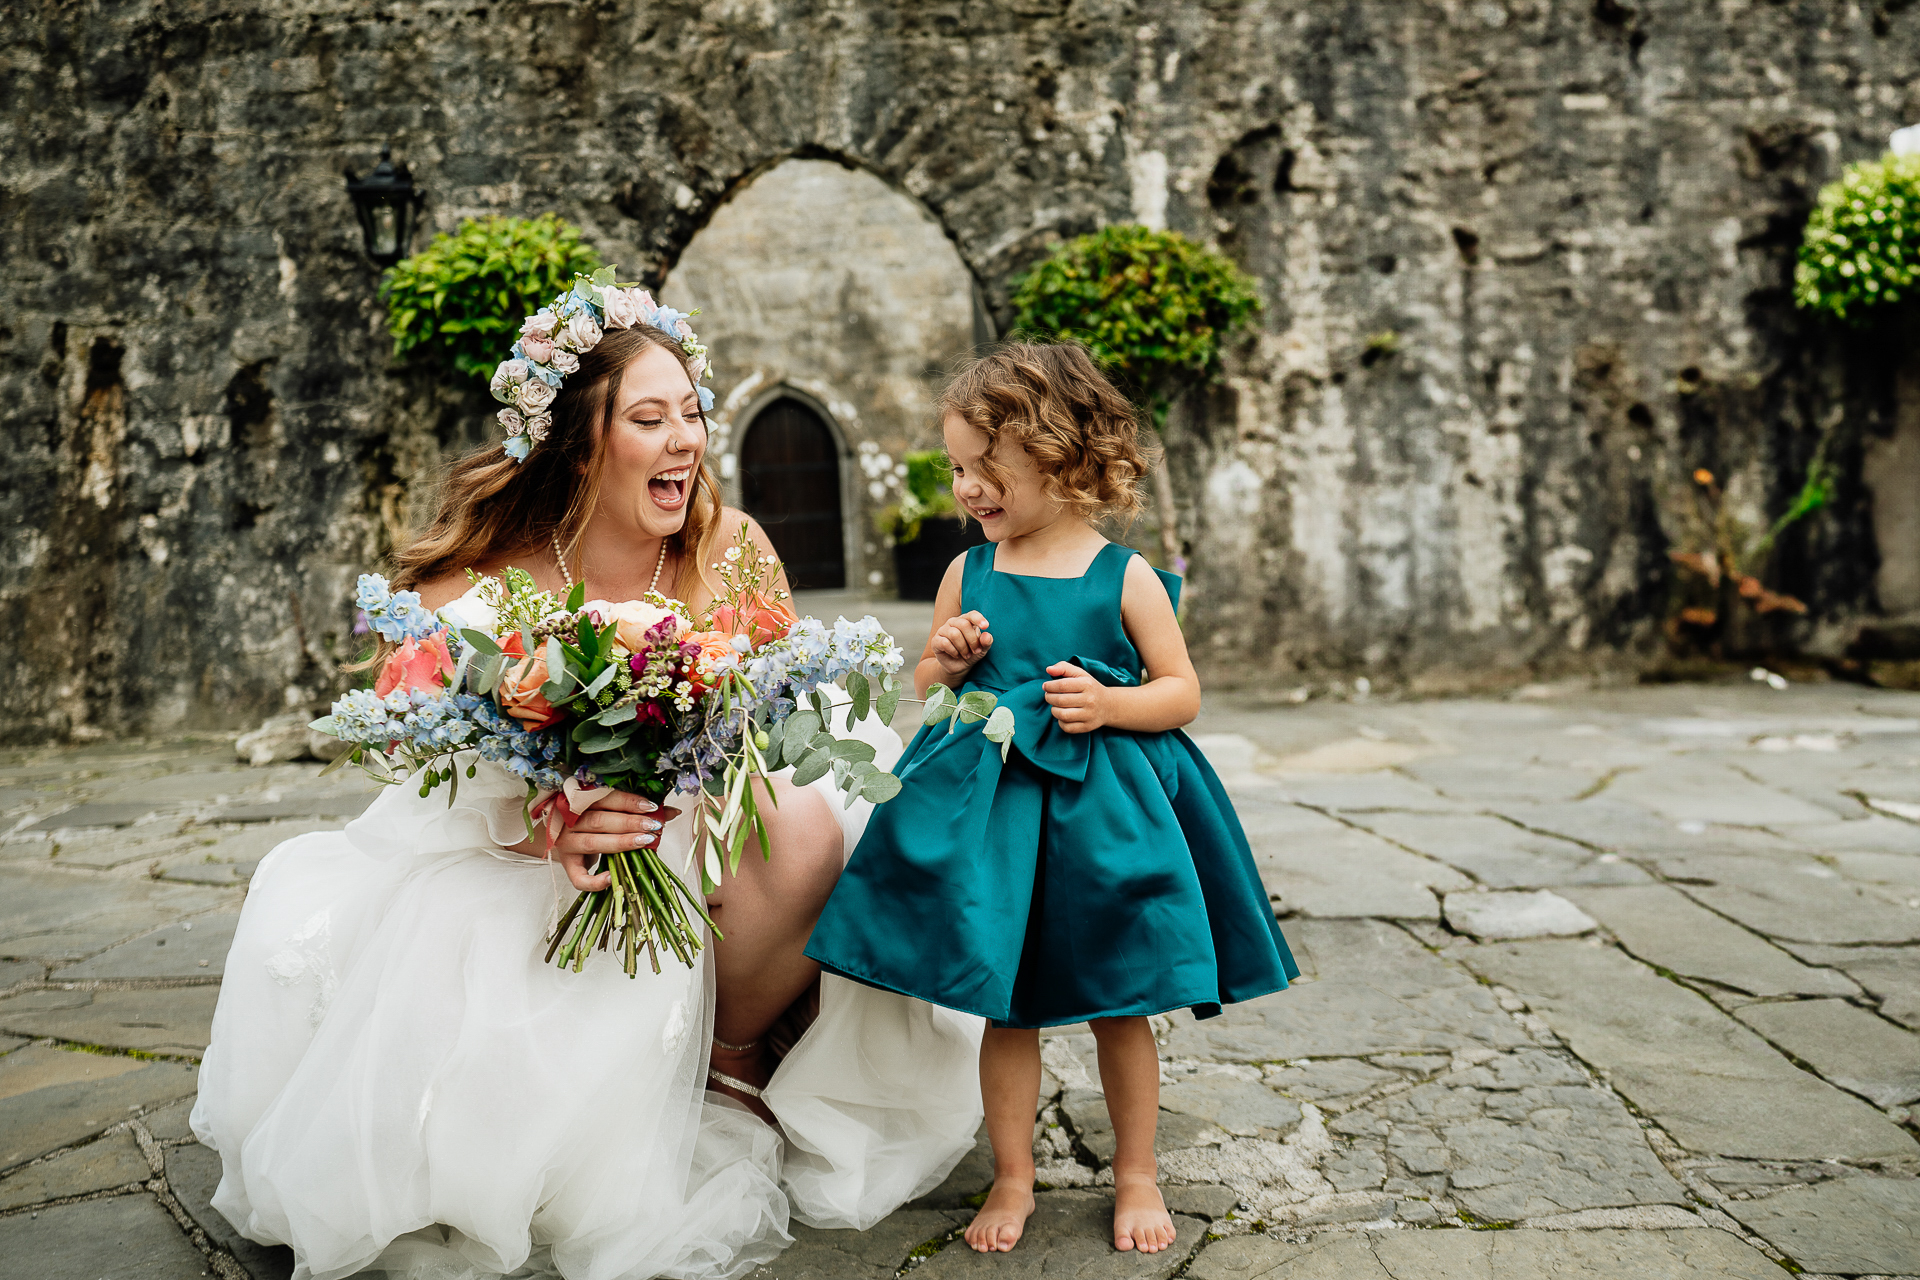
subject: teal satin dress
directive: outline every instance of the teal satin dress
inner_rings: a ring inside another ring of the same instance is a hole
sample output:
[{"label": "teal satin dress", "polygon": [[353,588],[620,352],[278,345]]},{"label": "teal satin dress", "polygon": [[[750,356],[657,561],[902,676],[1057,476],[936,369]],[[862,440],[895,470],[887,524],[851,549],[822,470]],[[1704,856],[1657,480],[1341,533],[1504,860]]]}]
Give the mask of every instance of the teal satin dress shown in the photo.
[{"label": "teal satin dress", "polygon": [[[1017,718],[1013,749],[1006,762],[979,723],[921,728],[896,766],[904,789],[876,810],[805,949],[830,972],[1023,1029],[1188,1008],[1204,1019],[1230,1004],[1285,988],[1298,971],[1272,911],[1246,838],[1220,780],[1184,732],[1062,731],[1044,698],[1045,667],[1066,659],[1109,685],[1138,685],[1142,662],[1121,626],[1121,593],[1131,549],[1109,544],[1077,580],[999,573],[990,543],[966,553],[961,607],[985,615],[994,642],[963,688],[991,691]],[[1180,580],[1161,574],[1177,606]]]}]

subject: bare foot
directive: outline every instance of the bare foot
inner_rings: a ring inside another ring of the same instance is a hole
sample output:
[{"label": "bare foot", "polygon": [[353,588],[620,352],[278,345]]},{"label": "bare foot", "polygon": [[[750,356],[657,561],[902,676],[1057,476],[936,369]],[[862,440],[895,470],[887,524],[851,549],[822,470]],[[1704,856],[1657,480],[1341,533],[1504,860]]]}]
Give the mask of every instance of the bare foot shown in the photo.
[{"label": "bare foot", "polygon": [[1137,1250],[1148,1253],[1157,1253],[1175,1242],[1175,1230],[1155,1180],[1150,1176],[1134,1174],[1116,1176],[1114,1226],[1114,1246],[1119,1251]]},{"label": "bare foot", "polygon": [[1031,1177],[1023,1179],[996,1180],[985,1202],[965,1231],[964,1237],[969,1246],[979,1252],[1010,1251],[1023,1235],[1025,1223],[1035,1208]]}]

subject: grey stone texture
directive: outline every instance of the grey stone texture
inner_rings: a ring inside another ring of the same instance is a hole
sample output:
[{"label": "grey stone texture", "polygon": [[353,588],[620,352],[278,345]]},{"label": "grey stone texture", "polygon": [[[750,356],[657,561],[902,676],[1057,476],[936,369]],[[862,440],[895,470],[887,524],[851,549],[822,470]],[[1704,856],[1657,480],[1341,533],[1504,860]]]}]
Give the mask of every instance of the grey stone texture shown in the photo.
[{"label": "grey stone texture", "polygon": [[960,1242],[947,1246],[915,1269],[918,1276],[939,1277],[987,1275],[1025,1277],[1080,1277],[1089,1280],[1166,1280],[1184,1265],[1206,1232],[1207,1223],[1184,1215],[1175,1215],[1176,1243],[1158,1253],[1116,1252],[1111,1245],[1112,1205],[1111,1195],[1078,1189],[1040,1193],[1021,1244],[1007,1254],[980,1254]]},{"label": "grey stone texture", "polygon": [[[1409,860],[1354,872],[1341,889],[1362,910],[1395,911],[1411,865],[1461,878],[1428,916],[1323,915],[1276,902],[1303,974],[1295,987],[1198,1022],[1185,1010],[1151,1019],[1163,1061],[1159,1157],[1169,1207],[1184,1219],[1181,1243],[1153,1260],[1110,1251],[1112,1137],[1090,1027],[1048,1029],[1034,1154],[1050,1187],[1032,1233],[1016,1254],[982,1260],[953,1241],[994,1174],[984,1135],[939,1188],[867,1233],[796,1230],[797,1244],[766,1270],[820,1280],[987,1266],[1163,1278],[1190,1262],[1195,1273],[1258,1276],[1770,1276],[1780,1271],[1735,1225],[1811,1272],[1901,1275],[1920,1153],[1913,1136],[1911,1021],[1920,986],[1914,946],[1847,935],[1852,903],[1899,911],[1897,867],[1843,856],[1913,857],[1872,817],[1764,827],[1676,819],[1606,788],[1565,800],[1568,777],[1661,771],[1671,757],[1743,766],[1782,754],[1767,741],[1838,743],[1790,750],[1819,765],[1804,775],[1752,773],[1797,803],[1834,811],[1863,777],[1909,769],[1920,752],[1920,698],[1855,689],[1677,686],[1494,701],[1261,704],[1212,694],[1195,739],[1217,759],[1279,891],[1308,883],[1291,869],[1340,859],[1350,836]],[[132,1049],[196,1055],[242,889],[158,881],[149,862],[67,866],[29,839],[0,845],[0,955],[15,947],[0,1002],[0,1232],[61,1218],[72,1195],[140,1206],[162,1185],[210,1243],[256,1277],[285,1277],[292,1257],[246,1243],[208,1207],[219,1164],[189,1133],[193,1065],[131,1057]],[[174,813],[192,850],[160,862],[160,877],[201,865],[209,842],[284,835],[326,818],[346,792],[308,763],[247,769],[200,747],[128,744],[0,756],[0,785],[32,793],[20,815],[127,797]],[[1527,898],[1546,889],[1600,922],[1583,938],[1480,943],[1448,926],[1457,902]],[[1817,919],[1825,942],[1773,937],[1751,899],[1790,919]],[[99,1228],[90,1269],[113,1275],[123,1234]],[[1416,780],[1399,770],[1409,762],[1450,760]],[[1859,912],[1862,935],[1896,917]],[[307,806],[312,816],[231,820]],[[190,1277],[218,1261],[196,1251]]]},{"label": "grey stone texture", "polygon": [[1527,1001],[1581,1058],[1600,1070],[1611,1085],[1687,1147],[1700,1152],[1763,1159],[1821,1158],[1836,1155],[1861,1159],[1920,1156],[1920,1144],[1871,1106],[1801,1071],[1698,994],[1663,979],[1613,950],[1583,942],[1553,940],[1459,948],[1455,953],[1472,971],[1526,994]]},{"label": "grey stone texture", "polygon": [[[1169,433],[1205,661],[1222,671],[1352,667],[1437,688],[1509,678],[1526,666],[1588,666],[1656,641],[1662,552],[1680,531],[1659,496],[1692,466],[1713,460],[1759,523],[1785,500],[1830,416],[1883,426],[1898,361],[1793,309],[1785,282],[1810,192],[1916,115],[1908,72],[1920,47],[1920,18],[1904,9],[1591,5],[1328,6],[1293,0],[1231,6],[762,6],[455,9],[302,1],[260,14],[141,5],[77,22],[48,10],[23,21],[9,82],[6,266],[15,294],[1,396],[17,448],[3,519],[26,534],[1,586],[7,633],[31,638],[12,734],[245,723],[322,692],[351,645],[349,583],[402,528],[441,455],[487,438],[482,392],[395,365],[339,175],[391,140],[432,195],[424,235],[469,214],[561,212],[627,272],[656,284],[700,257],[698,237],[755,178],[794,156],[855,165],[926,210],[1003,326],[1011,280],[1063,237],[1119,220],[1162,224],[1216,243],[1257,277],[1267,305],[1220,388],[1179,408]],[[1782,584],[1838,618],[1870,601],[1875,540],[1851,447],[1842,496]],[[828,294],[817,319],[862,345],[891,312]],[[495,36],[526,22],[542,32],[537,54]],[[433,29],[434,40],[395,39],[396,21]]]},{"label": "grey stone texture", "polygon": [[1851,1175],[1810,1187],[1789,1189],[1767,1197],[1730,1203],[1729,1210],[1747,1227],[1779,1249],[1801,1267],[1816,1273],[1900,1275],[1920,1275],[1920,1182]]},{"label": "grey stone texture", "polygon": [[1455,931],[1488,940],[1578,935],[1598,927],[1595,921],[1568,900],[1546,889],[1527,892],[1515,891],[1447,894],[1444,913],[1448,926]]},{"label": "grey stone texture", "polygon": [[210,1270],[207,1259],[193,1247],[153,1196],[140,1194],[77,1203],[0,1218],[0,1276],[8,1280],[175,1280],[203,1275]]},{"label": "grey stone texture", "polygon": [[1456,1231],[1351,1235],[1329,1234],[1303,1244],[1257,1236],[1239,1236],[1210,1244],[1187,1273],[1199,1280],[1456,1280],[1612,1280],[1631,1275],[1642,1280],[1772,1280],[1780,1271],[1770,1258],[1725,1232],[1706,1230],[1626,1231]]},{"label": "grey stone texture", "polygon": [[1738,1018],[1795,1057],[1809,1063],[1824,1078],[1887,1109],[1920,1100],[1920,1037],[1843,1000],[1824,999],[1748,1005],[1736,1011]]}]

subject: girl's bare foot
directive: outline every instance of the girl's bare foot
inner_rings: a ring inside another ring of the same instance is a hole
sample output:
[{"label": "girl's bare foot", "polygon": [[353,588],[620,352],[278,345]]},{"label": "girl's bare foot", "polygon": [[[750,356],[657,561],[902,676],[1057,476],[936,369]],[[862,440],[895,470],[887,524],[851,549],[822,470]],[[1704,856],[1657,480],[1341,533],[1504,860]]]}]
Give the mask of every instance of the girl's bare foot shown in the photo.
[{"label": "girl's bare foot", "polygon": [[996,1180],[985,1202],[965,1231],[964,1237],[968,1245],[979,1252],[1010,1251],[1023,1235],[1025,1223],[1035,1209],[1031,1175],[1024,1179]]},{"label": "girl's bare foot", "polygon": [[1114,1244],[1118,1251],[1136,1250],[1156,1254],[1175,1241],[1175,1230],[1153,1176],[1138,1174],[1117,1174],[1115,1187]]}]

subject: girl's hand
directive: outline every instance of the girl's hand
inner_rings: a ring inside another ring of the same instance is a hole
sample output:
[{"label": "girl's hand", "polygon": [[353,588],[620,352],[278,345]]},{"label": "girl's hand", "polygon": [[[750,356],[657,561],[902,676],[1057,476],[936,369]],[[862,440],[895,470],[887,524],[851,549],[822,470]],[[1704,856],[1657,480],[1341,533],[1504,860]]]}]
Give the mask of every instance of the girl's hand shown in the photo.
[{"label": "girl's hand", "polygon": [[992,643],[987,621],[978,611],[970,611],[952,618],[932,636],[930,643],[933,658],[945,674],[955,678],[964,677],[984,656]]},{"label": "girl's hand", "polygon": [[590,874],[586,865],[593,859],[611,853],[646,847],[656,847],[663,825],[681,811],[660,805],[640,795],[615,791],[582,815],[574,827],[561,833],[550,850],[544,847],[544,832],[509,848],[531,856],[548,858],[561,864],[574,888],[583,891],[597,891],[610,887],[610,873]]},{"label": "girl's hand", "polygon": [[1070,663],[1060,662],[1046,668],[1046,673],[1055,678],[1045,683],[1043,688],[1053,716],[1065,732],[1070,734],[1083,733],[1104,727],[1109,722],[1109,689],[1084,670]]}]

